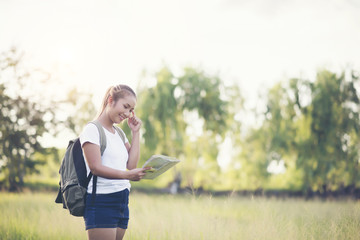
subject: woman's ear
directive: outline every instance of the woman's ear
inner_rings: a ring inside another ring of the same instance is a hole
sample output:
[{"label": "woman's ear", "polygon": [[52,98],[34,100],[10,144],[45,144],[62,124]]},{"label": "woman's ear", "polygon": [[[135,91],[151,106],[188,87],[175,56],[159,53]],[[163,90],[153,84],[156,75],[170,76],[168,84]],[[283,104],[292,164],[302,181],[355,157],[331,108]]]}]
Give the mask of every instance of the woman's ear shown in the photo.
[{"label": "woman's ear", "polygon": [[113,102],[113,100],[112,96],[109,96],[108,99],[108,104],[110,107]]}]

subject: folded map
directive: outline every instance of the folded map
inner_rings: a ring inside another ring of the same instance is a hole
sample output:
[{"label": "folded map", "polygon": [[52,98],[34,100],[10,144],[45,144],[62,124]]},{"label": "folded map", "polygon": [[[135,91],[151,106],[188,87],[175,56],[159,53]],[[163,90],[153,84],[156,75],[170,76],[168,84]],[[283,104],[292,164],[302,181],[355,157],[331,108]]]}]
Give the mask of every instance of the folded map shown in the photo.
[{"label": "folded map", "polygon": [[175,165],[180,162],[178,159],[171,157],[163,155],[153,155],[144,163],[143,167],[151,167],[151,169],[146,171],[146,175],[142,178],[145,179],[153,179],[158,176],[160,175]]}]

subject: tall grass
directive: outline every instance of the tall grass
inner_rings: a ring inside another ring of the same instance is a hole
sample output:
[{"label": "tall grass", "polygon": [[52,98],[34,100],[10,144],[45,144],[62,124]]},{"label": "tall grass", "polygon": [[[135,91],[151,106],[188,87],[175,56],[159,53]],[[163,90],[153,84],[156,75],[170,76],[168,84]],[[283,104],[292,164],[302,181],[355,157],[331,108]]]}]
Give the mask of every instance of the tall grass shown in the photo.
[{"label": "tall grass", "polygon": [[[232,197],[190,196],[149,195],[134,192],[130,193],[130,219],[129,228],[126,233],[125,239],[146,240],[213,239],[331,239],[359,239],[360,233],[360,203],[352,201],[337,201],[329,202],[296,200],[292,199],[284,200],[255,199]],[[55,194],[45,193],[29,194],[14,194],[0,193],[0,239],[86,239],[83,219],[72,216],[59,205],[54,203]]]},{"label": "tall grass", "polygon": [[36,240],[41,239],[86,239],[84,228],[84,224],[82,218],[73,217],[60,206],[60,204],[54,204],[55,194],[44,193],[30,194],[12,194],[0,193],[0,239],[32,239]]}]

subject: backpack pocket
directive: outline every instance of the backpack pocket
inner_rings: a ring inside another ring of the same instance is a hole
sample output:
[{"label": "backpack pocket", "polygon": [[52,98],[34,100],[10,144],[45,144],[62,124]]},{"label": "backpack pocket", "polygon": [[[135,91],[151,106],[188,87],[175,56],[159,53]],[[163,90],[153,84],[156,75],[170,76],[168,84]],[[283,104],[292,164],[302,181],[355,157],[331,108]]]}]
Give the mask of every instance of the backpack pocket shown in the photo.
[{"label": "backpack pocket", "polygon": [[73,185],[68,185],[62,193],[62,194],[66,208],[69,210],[71,215],[76,216],[82,216],[84,215],[85,205],[86,193],[87,195],[87,189],[83,187],[78,184],[71,184]]}]

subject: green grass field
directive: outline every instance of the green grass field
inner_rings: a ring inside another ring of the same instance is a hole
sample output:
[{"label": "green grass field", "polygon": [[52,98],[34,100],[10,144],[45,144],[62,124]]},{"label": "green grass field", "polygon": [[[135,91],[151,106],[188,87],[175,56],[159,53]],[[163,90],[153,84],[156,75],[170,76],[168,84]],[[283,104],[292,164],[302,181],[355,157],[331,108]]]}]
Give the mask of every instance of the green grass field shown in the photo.
[{"label": "green grass field", "polygon": [[[205,196],[197,197],[189,195],[176,196],[164,195],[147,195],[140,193],[132,192],[130,196],[130,222],[125,239],[142,240],[146,239],[161,240],[175,240],[184,239],[188,240],[211,239],[298,239],[360,239],[360,203],[353,201],[338,201],[328,202],[296,200],[292,199],[284,200],[275,200],[259,198],[217,197]],[[18,194],[0,193],[0,239],[86,239],[83,219],[72,216],[59,205],[54,203],[55,193],[30,193]]]}]

